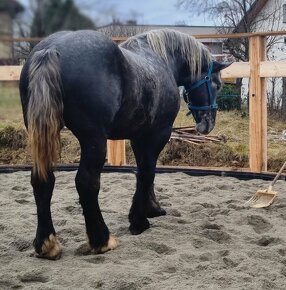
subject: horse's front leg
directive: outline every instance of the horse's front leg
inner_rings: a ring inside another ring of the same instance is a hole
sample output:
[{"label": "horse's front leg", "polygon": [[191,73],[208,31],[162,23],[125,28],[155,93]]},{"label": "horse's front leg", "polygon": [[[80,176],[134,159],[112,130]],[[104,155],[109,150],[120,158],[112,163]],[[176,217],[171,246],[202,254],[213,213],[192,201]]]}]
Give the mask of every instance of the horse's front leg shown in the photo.
[{"label": "horse's front leg", "polygon": [[80,141],[81,147],[81,159],[79,168],[76,177],[76,187],[79,194],[79,198],[85,220],[89,249],[93,253],[102,253],[116,248],[118,243],[114,236],[110,235],[108,228],[105,223],[98,202],[98,196],[100,188],[100,175],[105,161],[106,151],[106,139],[104,140],[97,137],[97,141],[91,142],[90,140],[86,141]]},{"label": "horse's front leg", "polygon": [[156,163],[159,154],[169,139],[171,132],[171,128],[167,128],[159,132],[161,134],[150,134],[147,136],[143,136],[140,138],[131,140],[132,148],[136,159],[138,171],[136,176],[137,180],[136,185],[136,189],[129,215],[130,226],[129,229],[132,234],[139,234],[149,228],[149,222],[147,218],[150,218],[158,216],[165,215],[166,211],[162,209],[156,198],[154,191],[154,183]]},{"label": "horse's front leg", "polygon": [[55,181],[55,177],[52,171],[48,172],[48,177],[46,181],[41,180],[36,173],[32,171],[31,178],[31,183],[33,187],[34,195],[35,200],[37,208],[37,218],[38,222],[37,226],[36,237],[34,241],[34,246],[38,257],[50,259],[56,259],[60,258],[62,250],[61,245],[56,236],[56,235],[52,220],[50,207],[51,203],[52,194],[54,187]]},{"label": "horse's front leg", "polygon": [[164,215],[166,215],[166,211],[160,205],[156,197],[154,189],[154,185],[153,183],[149,192],[149,199],[147,207],[147,217],[150,218],[156,217]]}]

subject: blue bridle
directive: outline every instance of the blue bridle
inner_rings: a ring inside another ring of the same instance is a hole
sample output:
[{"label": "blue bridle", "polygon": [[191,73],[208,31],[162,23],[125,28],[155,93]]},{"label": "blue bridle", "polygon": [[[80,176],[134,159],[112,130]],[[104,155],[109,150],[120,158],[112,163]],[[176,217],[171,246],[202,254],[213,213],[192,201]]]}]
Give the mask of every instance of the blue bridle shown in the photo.
[{"label": "blue bridle", "polygon": [[[190,111],[193,110],[206,110],[217,109],[218,107],[214,96],[212,90],[212,84],[211,77],[213,66],[213,62],[211,62],[206,76],[202,79],[190,85],[186,85],[185,87],[184,98],[187,104]],[[209,105],[205,106],[196,106],[191,103],[188,96],[191,91],[205,84],[207,85],[208,93]]]}]

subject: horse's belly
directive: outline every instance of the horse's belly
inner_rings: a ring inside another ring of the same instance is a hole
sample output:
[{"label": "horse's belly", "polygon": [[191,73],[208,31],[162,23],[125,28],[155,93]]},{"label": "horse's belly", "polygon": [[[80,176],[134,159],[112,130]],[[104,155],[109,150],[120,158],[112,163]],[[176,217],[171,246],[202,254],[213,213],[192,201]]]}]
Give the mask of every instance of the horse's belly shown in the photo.
[{"label": "horse's belly", "polygon": [[112,126],[109,131],[108,134],[108,138],[113,140],[126,139],[131,139],[144,129],[144,124],[146,128],[147,127],[145,122],[138,122],[138,119],[137,121],[129,122],[117,122],[116,125]]}]

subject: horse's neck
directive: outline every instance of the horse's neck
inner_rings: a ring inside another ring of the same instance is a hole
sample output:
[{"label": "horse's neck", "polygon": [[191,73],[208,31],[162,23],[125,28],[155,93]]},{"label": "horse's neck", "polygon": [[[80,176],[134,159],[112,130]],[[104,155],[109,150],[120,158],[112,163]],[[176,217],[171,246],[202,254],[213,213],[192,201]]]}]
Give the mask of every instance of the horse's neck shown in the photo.
[{"label": "horse's neck", "polygon": [[126,64],[128,67],[130,72],[132,72],[135,74],[137,73],[138,69],[143,68],[146,63],[144,62],[144,58],[141,57],[137,54],[130,50],[124,48],[120,48],[125,59]]},{"label": "horse's neck", "polygon": [[161,67],[166,66],[166,65],[163,60],[159,57],[150,49],[147,50],[143,49],[129,49],[121,48],[121,50],[127,62],[131,68],[139,73],[151,73],[149,74],[155,73],[156,70]]},{"label": "horse's neck", "polygon": [[152,77],[152,75],[158,75],[158,73],[162,72],[166,73],[171,74],[176,81],[178,73],[176,63],[176,59],[170,57],[170,61],[166,62],[162,57],[157,55],[147,44],[142,43],[141,45],[130,48],[126,47],[120,47],[123,54],[130,67],[135,71],[135,74],[139,73],[140,74],[147,74],[147,77]]}]

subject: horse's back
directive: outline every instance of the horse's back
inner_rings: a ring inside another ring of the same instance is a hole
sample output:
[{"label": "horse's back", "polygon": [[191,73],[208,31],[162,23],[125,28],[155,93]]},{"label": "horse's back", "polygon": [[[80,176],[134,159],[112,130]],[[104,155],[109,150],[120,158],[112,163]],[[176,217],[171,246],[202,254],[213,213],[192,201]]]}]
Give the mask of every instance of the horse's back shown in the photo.
[{"label": "horse's back", "polygon": [[35,52],[44,49],[50,49],[52,48],[57,50],[63,59],[67,58],[71,63],[73,58],[76,62],[78,58],[81,62],[88,58],[89,61],[92,61],[92,59],[100,57],[103,55],[107,55],[114,52],[114,50],[119,50],[116,44],[108,37],[96,31],[90,30],[80,30],[78,31],[61,31],[50,35],[44,39],[34,47],[27,61],[28,62]]},{"label": "horse's back", "polygon": [[110,74],[112,72],[116,73],[116,68],[120,59],[120,51],[115,43],[109,38],[102,34],[95,31],[87,30],[81,30],[83,31],[67,32],[60,32],[50,36],[40,43],[36,50],[54,48],[59,53],[60,59],[61,78],[64,86],[67,81],[68,85],[66,88],[67,89],[74,85],[80,85],[81,82],[90,84],[91,79],[101,80],[96,82],[98,86],[106,74]]}]

